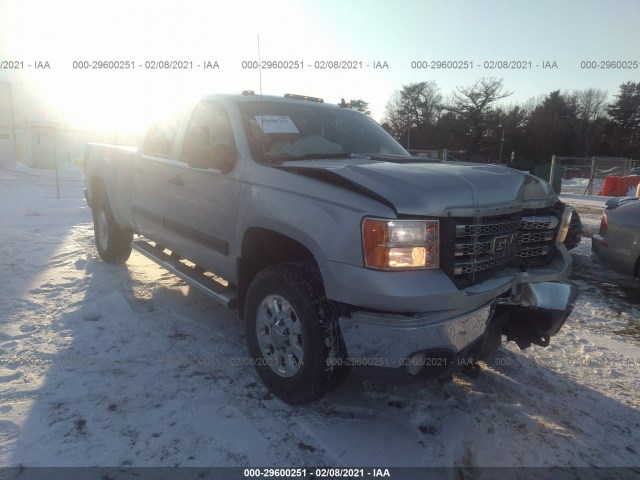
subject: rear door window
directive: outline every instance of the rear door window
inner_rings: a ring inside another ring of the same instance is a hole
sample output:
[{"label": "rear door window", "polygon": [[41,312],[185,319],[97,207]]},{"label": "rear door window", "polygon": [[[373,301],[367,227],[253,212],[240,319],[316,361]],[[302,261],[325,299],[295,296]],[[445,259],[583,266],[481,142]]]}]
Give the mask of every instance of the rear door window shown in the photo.
[{"label": "rear door window", "polygon": [[148,129],[143,146],[143,153],[145,154],[168,158],[171,156],[174,142],[181,122],[181,116],[177,115],[170,120],[154,124]]}]

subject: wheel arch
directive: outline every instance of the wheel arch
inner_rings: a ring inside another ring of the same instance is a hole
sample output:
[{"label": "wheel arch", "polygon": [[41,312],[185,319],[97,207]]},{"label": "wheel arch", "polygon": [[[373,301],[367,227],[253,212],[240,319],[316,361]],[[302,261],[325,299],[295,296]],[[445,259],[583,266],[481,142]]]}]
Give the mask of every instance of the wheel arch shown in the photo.
[{"label": "wheel arch", "polygon": [[292,262],[306,262],[317,268],[321,272],[319,263],[309,247],[298,240],[286,235],[264,227],[251,227],[244,232],[240,256],[237,261],[238,279],[237,283],[239,318],[244,319],[244,306],[246,293],[252,280],[257,273],[267,267],[278,264]]},{"label": "wheel arch", "polygon": [[93,209],[100,205],[108,195],[106,183],[102,177],[98,175],[93,175],[90,179],[88,183],[88,195],[87,199],[89,206]]}]

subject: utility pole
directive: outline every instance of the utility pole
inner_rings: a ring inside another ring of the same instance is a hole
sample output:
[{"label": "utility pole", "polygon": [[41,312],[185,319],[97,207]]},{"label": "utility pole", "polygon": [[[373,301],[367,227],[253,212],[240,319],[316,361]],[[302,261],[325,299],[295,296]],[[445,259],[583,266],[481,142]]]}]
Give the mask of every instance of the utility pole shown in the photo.
[{"label": "utility pole", "polygon": [[502,130],[502,135],[500,147],[499,160],[499,164],[501,164],[501,160],[502,156],[504,141],[505,141],[504,134],[504,127]]}]

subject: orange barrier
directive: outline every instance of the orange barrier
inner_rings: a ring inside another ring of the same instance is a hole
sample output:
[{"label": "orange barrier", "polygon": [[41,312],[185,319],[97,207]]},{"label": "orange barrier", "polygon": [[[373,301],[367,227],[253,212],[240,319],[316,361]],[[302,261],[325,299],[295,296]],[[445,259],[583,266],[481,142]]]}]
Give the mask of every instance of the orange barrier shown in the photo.
[{"label": "orange barrier", "polygon": [[600,193],[601,196],[627,196],[627,193],[631,187],[635,187],[640,185],[640,176],[637,175],[623,177],[617,176],[607,176]]},{"label": "orange barrier", "polygon": [[599,195],[604,196],[615,196],[614,191],[617,191],[620,177],[614,176],[607,176],[603,184],[602,189]]},{"label": "orange barrier", "polygon": [[622,177],[620,186],[622,191],[621,194],[623,196],[627,196],[629,190],[633,188],[634,192],[640,183],[640,176],[636,175],[631,176]]}]

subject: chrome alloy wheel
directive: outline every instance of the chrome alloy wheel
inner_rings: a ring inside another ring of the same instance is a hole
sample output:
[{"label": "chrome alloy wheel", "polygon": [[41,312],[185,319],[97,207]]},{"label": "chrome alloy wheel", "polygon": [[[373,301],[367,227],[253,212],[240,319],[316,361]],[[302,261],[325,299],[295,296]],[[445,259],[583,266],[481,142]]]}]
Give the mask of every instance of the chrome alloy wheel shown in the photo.
[{"label": "chrome alloy wheel", "polygon": [[96,224],[96,238],[99,245],[102,250],[107,250],[108,246],[109,238],[109,229],[107,217],[104,208],[101,208],[98,213]]},{"label": "chrome alloy wheel", "polygon": [[258,308],[256,326],[258,343],[262,354],[271,369],[281,377],[292,377],[299,371],[303,363],[302,329],[301,324],[296,313],[288,301],[281,296],[272,294],[265,297],[261,302]]}]

